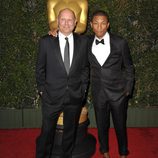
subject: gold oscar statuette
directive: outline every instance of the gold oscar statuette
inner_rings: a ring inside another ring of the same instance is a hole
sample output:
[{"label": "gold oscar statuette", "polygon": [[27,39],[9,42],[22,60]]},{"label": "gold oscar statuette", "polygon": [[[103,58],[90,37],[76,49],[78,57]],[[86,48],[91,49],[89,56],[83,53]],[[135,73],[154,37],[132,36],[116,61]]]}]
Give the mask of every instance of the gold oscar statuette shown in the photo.
[{"label": "gold oscar statuette", "polygon": [[67,8],[71,9],[75,13],[77,20],[77,25],[75,29],[75,33],[76,32],[80,34],[84,32],[85,32],[87,24],[88,5],[88,1],[86,0],[48,0],[47,3],[48,18],[48,22],[49,24],[50,30],[53,30],[58,28],[57,23],[57,17],[59,13],[59,11],[65,8]]}]

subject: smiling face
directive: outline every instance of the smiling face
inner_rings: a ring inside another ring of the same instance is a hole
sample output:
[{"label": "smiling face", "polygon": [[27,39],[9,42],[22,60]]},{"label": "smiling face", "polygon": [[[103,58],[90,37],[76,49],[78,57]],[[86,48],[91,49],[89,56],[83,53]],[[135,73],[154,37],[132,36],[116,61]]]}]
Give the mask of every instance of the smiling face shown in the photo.
[{"label": "smiling face", "polygon": [[65,9],[63,10],[59,13],[58,19],[58,23],[59,31],[65,35],[66,36],[68,36],[74,29],[76,25],[76,21],[75,14],[73,13],[74,12],[68,9]]},{"label": "smiling face", "polygon": [[98,38],[100,39],[104,36],[108,29],[110,24],[107,17],[103,15],[98,15],[94,16],[90,24],[91,24],[91,26],[93,30],[93,31]]}]

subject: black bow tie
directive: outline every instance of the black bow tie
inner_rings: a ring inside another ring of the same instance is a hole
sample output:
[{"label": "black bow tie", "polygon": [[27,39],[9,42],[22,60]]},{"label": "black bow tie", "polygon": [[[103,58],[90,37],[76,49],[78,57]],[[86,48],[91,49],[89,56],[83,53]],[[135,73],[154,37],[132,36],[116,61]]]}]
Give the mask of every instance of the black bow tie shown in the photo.
[{"label": "black bow tie", "polygon": [[103,39],[100,41],[96,39],[95,43],[96,41],[96,45],[100,44],[98,43],[104,44],[104,39]]}]

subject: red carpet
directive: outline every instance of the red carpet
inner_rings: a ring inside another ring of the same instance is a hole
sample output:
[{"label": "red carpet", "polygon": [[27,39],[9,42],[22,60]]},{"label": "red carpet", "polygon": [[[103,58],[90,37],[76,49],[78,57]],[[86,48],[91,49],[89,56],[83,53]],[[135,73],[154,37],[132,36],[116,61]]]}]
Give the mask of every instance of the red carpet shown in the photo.
[{"label": "red carpet", "polygon": [[[14,130],[0,130],[0,158],[34,158],[35,152],[35,139],[41,130],[37,129],[16,129]],[[127,158],[158,158],[158,128],[128,128],[128,132],[129,146],[130,154]],[[120,157],[118,155],[116,139],[115,133],[113,128],[111,128],[110,131],[110,152],[111,158],[116,158]],[[98,150],[98,142],[97,144],[96,151],[93,157],[91,158],[102,158]],[[89,129],[89,133],[93,134],[97,139],[97,130],[95,129]]]}]

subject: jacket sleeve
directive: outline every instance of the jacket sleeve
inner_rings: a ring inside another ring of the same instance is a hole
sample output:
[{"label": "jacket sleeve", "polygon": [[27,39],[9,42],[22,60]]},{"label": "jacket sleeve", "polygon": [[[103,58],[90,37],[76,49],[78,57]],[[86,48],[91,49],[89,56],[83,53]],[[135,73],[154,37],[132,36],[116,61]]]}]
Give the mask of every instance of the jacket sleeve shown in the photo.
[{"label": "jacket sleeve", "polygon": [[43,92],[44,90],[46,71],[46,50],[45,41],[42,39],[39,40],[38,52],[36,66],[36,79],[38,92]]},{"label": "jacket sleeve", "polygon": [[89,71],[90,73],[89,69],[88,54],[88,38],[86,38],[86,44],[85,48],[84,52],[85,50],[84,62],[82,66],[82,73],[81,77],[82,81],[82,88],[83,92],[86,92],[88,88],[89,82]]},{"label": "jacket sleeve", "polygon": [[123,41],[122,55],[123,59],[123,64],[125,71],[125,78],[127,82],[126,83],[125,92],[128,92],[130,96],[132,93],[134,82],[134,66],[132,60],[132,58],[130,54],[130,50],[128,44],[124,39]]}]

